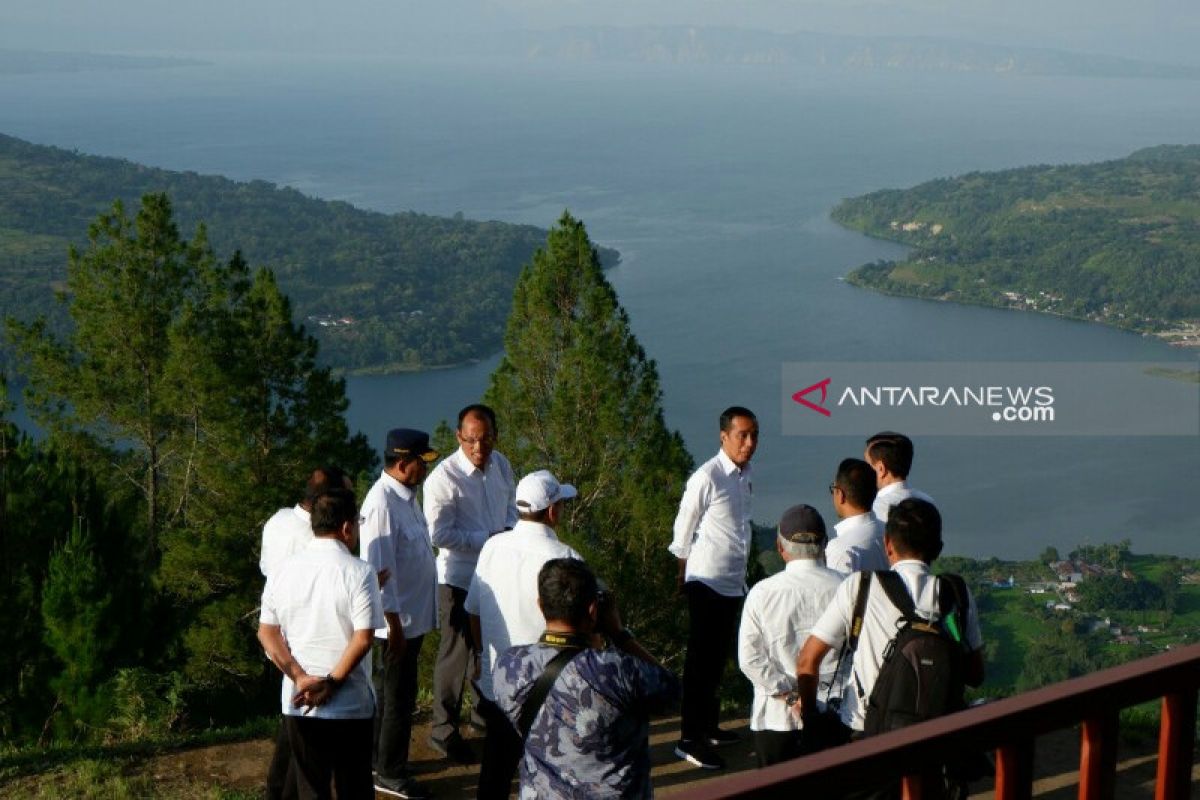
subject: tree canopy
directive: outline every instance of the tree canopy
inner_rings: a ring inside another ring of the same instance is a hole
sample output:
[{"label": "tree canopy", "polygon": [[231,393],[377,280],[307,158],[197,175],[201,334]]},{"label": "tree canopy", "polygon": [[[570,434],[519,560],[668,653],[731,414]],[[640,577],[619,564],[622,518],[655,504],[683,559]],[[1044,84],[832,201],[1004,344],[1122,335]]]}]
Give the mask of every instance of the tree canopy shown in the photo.
[{"label": "tree canopy", "polygon": [[[344,382],[316,363],[317,343],[292,321],[290,304],[267,269],[252,272],[239,252],[223,262],[211,251],[203,225],[189,242],[179,235],[167,195],[151,194],[131,219],[119,201],[90,227],[88,247],[71,251],[63,302],[71,323],[63,336],[55,335],[43,318],[27,324],[9,319],[9,331],[26,368],[28,408],[49,434],[45,452],[63,455],[85,472],[62,478],[113,499],[129,498],[120,508],[137,512],[114,532],[102,507],[54,523],[44,583],[29,587],[30,598],[40,597],[48,644],[66,667],[53,685],[65,714],[89,705],[89,698],[116,696],[111,667],[124,663],[172,675],[209,718],[243,715],[247,698],[261,699],[267,666],[254,639],[254,614],[262,584],[256,560],[262,525],[273,511],[298,499],[304,478],[317,464],[338,463],[354,474],[374,464],[364,437],[348,435]],[[145,626],[140,640],[133,645],[114,639],[109,611],[130,608],[114,578],[118,563],[135,574]],[[97,643],[91,651],[62,645],[82,638]],[[103,558],[102,546],[121,557]],[[137,684],[125,674],[122,687]]]},{"label": "tree canopy", "polygon": [[627,618],[664,653],[679,648],[677,613],[664,599],[674,594],[675,565],[666,549],[677,504],[692,463],[679,434],[666,428],[656,366],[636,340],[582,222],[565,212],[519,277],[505,336],[505,355],[493,375],[485,398],[498,412],[504,448],[519,474],[544,468],[580,488],[579,498],[568,503],[562,536],[576,546],[618,596]]}]

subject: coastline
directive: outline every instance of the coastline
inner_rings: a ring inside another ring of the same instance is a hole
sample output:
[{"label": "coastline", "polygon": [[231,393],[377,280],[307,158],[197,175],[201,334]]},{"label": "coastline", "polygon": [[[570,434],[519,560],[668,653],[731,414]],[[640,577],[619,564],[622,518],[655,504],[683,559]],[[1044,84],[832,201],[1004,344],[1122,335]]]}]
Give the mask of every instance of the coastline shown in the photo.
[{"label": "coastline", "polygon": [[[1034,300],[1010,291],[991,297],[961,297],[953,290],[939,294],[922,292],[916,289],[909,291],[880,286],[877,282],[862,278],[862,269],[868,265],[859,265],[840,279],[855,287],[877,292],[885,295],[1042,314],[1101,325],[1134,334],[1156,337],[1173,347],[1200,351],[1200,320],[1161,322],[1142,327],[1099,315],[1080,315],[1031,305]],[[831,213],[831,219],[841,227],[874,239],[913,248],[919,245],[903,238],[886,236],[846,224]],[[892,269],[904,265],[904,261],[890,262]]]}]

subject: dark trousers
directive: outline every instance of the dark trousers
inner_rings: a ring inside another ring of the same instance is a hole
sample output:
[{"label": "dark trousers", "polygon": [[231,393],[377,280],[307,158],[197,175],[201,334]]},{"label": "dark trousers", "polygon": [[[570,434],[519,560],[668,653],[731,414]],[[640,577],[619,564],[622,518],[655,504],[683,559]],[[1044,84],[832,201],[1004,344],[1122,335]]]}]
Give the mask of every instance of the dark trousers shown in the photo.
[{"label": "dark trousers", "polygon": [[[474,648],[470,632],[469,617],[464,607],[467,590],[439,583],[438,590],[440,642],[434,671],[432,737],[444,741],[458,729],[465,680],[473,673],[478,654]],[[477,705],[473,715],[481,716]]]},{"label": "dark trousers", "polygon": [[291,752],[287,732],[286,718],[281,718],[275,742],[275,747],[268,770],[266,795],[269,800],[294,800],[297,792],[295,777],[290,768],[291,764]]},{"label": "dark trousers", "polygon": [[689,632],[683,672],[681,713],[682,719],[681,739],[690,740],[702,740],[717,729],[720,709],[719,689],[726,663],[732,653],[743,602],[743,597],[725,597],[699,581],[689,581],[683,586],[689,609]]},{"label": "dark trousers", "polygon": [[496,704],[484,698],[479,702],[479,709],[484,718],[487,728],[477,794],[479,800],[501,800],[509,797],[512,781],[516,774],[524,751],[524,742],[511,722]]},{"label": "dark trousers", "polygon": [[374,791],[371,769],[372,720],[368,718],[347,720],[311,718],[290,715],[285,717],[292,757],[292,768],[296,777],[298,797],[304,800],[326,800],[332,797],[331,780],[335,788],[338,800],[374,800]]},{"label": "dark trousers", "polygon": [[765,730],[753,732],[753,739],[759,768],[796,758],[803,754],[803,735],[801,731],[782,731]]},{"label": "dark trousers", "polygon": [[380,775],[387,778],[400,778],[406,773],[417,693],[418,661],[424,636],[418,636],[407,640],[403,657],[399,662],[394,662],[386,657],[386,644],[376,640],[373,676],[376,691],[377,703],[374,726],[375,753],[374,766]]}]

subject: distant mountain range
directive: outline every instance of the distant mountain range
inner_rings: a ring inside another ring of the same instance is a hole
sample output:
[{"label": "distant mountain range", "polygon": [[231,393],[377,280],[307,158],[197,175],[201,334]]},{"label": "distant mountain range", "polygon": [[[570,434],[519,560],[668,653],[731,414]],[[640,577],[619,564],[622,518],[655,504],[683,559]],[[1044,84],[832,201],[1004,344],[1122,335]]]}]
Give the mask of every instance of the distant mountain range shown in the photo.
[{"label": "distant mountain range", "polygon": [[773,64],[828,68],[903,71],[994,73],[1028,75],[1061,75],[1107,78],[1199,79],[1200,67],[1148,62],[1111,56],[1082,54],[1046,49],[1020,48],[935,38],[850,36],[810,32],[779,33],[731,28],[679,27],[572,27],[543,31],[521,31],[489,39],[482,45],[490,54],[533,59],[563,59],[575,61],[621,61],[690,64]]},{"label": "distant mountain range", "polygon": [[51,72],[77,72],[103,69],[114,70],[138,70],[205,65],[209,62],[187,58],[115,55],[80,52],[62,52],[0,49],[0,75],[29,74]]}]

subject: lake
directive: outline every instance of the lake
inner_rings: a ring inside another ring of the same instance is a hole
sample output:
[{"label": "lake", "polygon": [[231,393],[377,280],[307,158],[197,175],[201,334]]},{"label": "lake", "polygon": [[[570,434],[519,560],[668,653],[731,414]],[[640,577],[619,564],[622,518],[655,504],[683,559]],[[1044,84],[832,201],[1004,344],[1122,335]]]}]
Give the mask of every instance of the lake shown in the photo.
[{"label": "lake", "polygon": [[[769,525],[787,505],[807,501],[832,518],[826,487],[841,457],[862,455],[862,438],[791,438],[780,434],[780,365],[797,361],[1195,361],[1195,356],[1148,338],[1052,317],[881,296],[848,286],[839,279],[861,263],[902,254],[902,248],[845,231],[828,221],[828,210],[842,197],[969,171],[1122,157],[1138,147],[1200,140],[1200,82],[799,70],[795,68],[533,63],[413,63],[400,59],[307,59],[217,54],[207,67],[0,77],[0,131],[29,140],[171,168],[267,180],[381,211],[413,210],[549,226],[566,207],[586,223],[594,240],[621,250],[623,262],[609,273],[639,338],[660,368],[668,423],[681,431],[698,461],[715,452],[717,415],[731,403],[756,409],[764,430],[756,463],[755,518]],[[1200,525],[1186,500],[1200,481],[1200,447],[1194,437],[918,437],[912,483],[936,497],[946,519],[947,553],[1030,558],[1046,547],[1131,539],[1137,551],[1200,556]],[[473,366],[417,374],[350,378],[350,422],[378,442],[391,426],[431,427],[481,394],[496,359]]]}]

